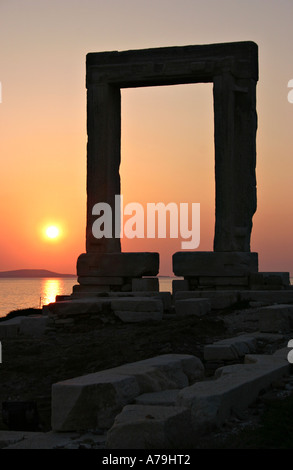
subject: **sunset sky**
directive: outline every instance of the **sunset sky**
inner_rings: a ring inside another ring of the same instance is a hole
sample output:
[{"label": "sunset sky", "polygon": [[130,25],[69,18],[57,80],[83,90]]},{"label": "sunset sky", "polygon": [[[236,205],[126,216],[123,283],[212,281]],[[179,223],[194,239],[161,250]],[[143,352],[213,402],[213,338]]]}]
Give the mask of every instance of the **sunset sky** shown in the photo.
[{"label": "sunset sky", "polygon": [[[251,250],[259,253],[259,269],[263,271],[290,271],[293,277],[293,106],[288,100],[288,83],[293,77],[293,0],[0,0],[0,81],[2,85],[2,102],[0,106],[0,212],[1,220],[0,243],[0,271],[27,268],[41,268],[66,273],[75,273],[77,256],[85,251],[86,183],[86,108],[85,61],[87,52],[95,52],[241,41],[253,41],[258,44],[260,77],[257,88],[258,131],[257,136],[257,160],[258,208],[253,220]],[[213,249],[215,199],[212,84],[193,84],[184,86],[154,87],[122,90],[122,148],[121,179],[124,202],[176,202],[201,203],[201,241],[198,251],[209,251]],[[180,249],[180,240],[131,240],[123,239],[122,251],[159,251],[161,256],[161,274],[172,275],[171,255]],[[59,227],[60,235],[55,238],[46,237],[45,230],[50,225]]]}]

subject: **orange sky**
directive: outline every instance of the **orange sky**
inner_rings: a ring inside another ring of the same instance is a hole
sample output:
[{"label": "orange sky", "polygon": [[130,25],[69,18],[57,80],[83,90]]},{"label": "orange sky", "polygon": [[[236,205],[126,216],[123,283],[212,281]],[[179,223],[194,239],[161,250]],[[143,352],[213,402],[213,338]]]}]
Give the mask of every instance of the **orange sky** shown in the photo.
[{"label": "orange sky", "polygon": [[[144,0],[0,0],[0,81],[2,85],[2,102],[0,106],[0,144],[1,166],[0,203],[1,226],[0,237],[0,270],[28,268],[42,268],[62,272],[75,272],[76,259],[85,249],[86,178],[86,114],[85,55],[91,52],[249,40],[255,41],[259,46],[260,79],[257,90],[257,107],[259,122],[257,138],[257,164],[258,206],[252,234],[252,250],[259,253],[260,271],[293,271],[292,241],[293,237],[292,181],[293,169],[293,104],[288,103],[288,81],[293,78],[292,35],[293,0],[204,0]],[[191,85],[122,90],[122,155],[121,174],[124,202],[201,202],[201,251],[212,250],[214,223],[214,161],[212,84]],[[180,240],[123,240],[122,246],[124,251],[159,251],[161,256],[161,274],[171,274],[171,254],[180,249]],[[43,238],[43,229],[51,223],[60,226],[63,234],[57,242]]]}]

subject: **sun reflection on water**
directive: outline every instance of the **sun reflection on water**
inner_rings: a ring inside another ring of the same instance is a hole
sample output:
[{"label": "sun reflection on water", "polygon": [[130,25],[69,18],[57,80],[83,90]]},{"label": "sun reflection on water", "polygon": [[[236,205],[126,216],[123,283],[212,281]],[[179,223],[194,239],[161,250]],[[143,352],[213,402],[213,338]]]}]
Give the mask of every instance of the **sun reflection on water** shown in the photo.
[{"label": "sun reflection on water", "polygon": [[62,279],[61,279],[55,278],[57,279],[43,279],[42,288],[42,295],[40,299],[41,306],[42,305],[46,305],[50,303],[55,302],[56,295],[61,295],[63,290],[63,283]]}]

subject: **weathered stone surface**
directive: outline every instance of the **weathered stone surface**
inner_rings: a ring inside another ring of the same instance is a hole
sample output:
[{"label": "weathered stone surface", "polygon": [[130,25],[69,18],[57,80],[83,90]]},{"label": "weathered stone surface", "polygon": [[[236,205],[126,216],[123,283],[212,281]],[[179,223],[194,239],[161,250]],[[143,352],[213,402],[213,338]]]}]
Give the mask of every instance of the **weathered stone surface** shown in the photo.
[{"label": "weathered stone surface", "polygon": [[97,314],[110,309],[111,307],[111,303],[109,298],[103,298],[88,297],[79,300],[61,301],[62,302],[51,303],[43,307],[43,311],[50,316],[54,315],[58,315],[58,317],[69,317],[81,314]]},{"label": "weathered stone surface", "polygon": [[163,317],[163,316],[162,312],[158,311],[135,311],[119,310],[115,310],[114,313],[119,319],[125,323],[135,323],[142,322],[157,321],[161,321]]},{"label": "weathered stone surface", "polygon": [[257,124],[256,101],[256,80],[251,77],[244,80],[237,79],[233,74],[224,73],[214,77],[213,95],[214,100],[215,167],[216,191],[216,210],[214,251],[219,252],[250,252],[250,238],[252,226],[252,218],[256,210],[256,176],[255,172],[256,162],[256,140]]},{"label": "weathered stone surface", "polygon": [[72,299],[81,298],[83,298],[89,295],[94,295],[99,293],[110,292],[111,288],[109,284],[107,285],[97,285],[84,284],[80,285],[74,285],[72,291],[73,292],[71,296]]},{"label": "weathered stone surface", "polygon": [[[91,53],[87,55],[86,73],[87,99],[87,214],[86,249],[88,254],[116,253],[121,251],[119,230],[114,232],[115,214],[120,213],[120,207],[116,206],[115,196],[120,194],[120,180],[119,169],[121,158],[120,152],[121,142],[121,97],[120,88],[199,82],[213,82],[215,118],[216,220],[214,247],[215,251],[250,251],[250,235],[252,224],[252,217],[256,209],[256,183],[255,172],[256,150],[255,146],[257,125],[256,108],[256,85],[258,78],[258,46],[252,42],[231,43],[138,50],[134,51]],[[99,239],[95,238],[92,229],[95,218],[93,214],[93,206],[98,202],[108,203],[112,209],[112,237]],[[90,269],[78,262],[78,274],[87,276],[104,275],[109,266],[104,266],[100,275],[99,262],[90,263]],[[134,265],[134,270],[129,275],[136,278],[145,275],[156,275],[156,273],[137,272]],[[128,275],[123,268],[123,274],[111,271],[111,275]]]},{"label": "weathered stone surface", "polygon": [[188,448],[192,442],[192,436],[190,410],[182,407],[174,406],[157,406],[127,405],[116,418],[113,426],[109,431],[107,435],[106,447],[109,449],[169,449]]},{"label": "weathered stone surface", "polygon": [[15,337],[19,334],[20,325],[25,316],[19,316],[6,321],[0,322],[0,337],[1,339]]},{"label": "weathered stone surface", "polygon": [[142,292],[144,291],[159,292],[159,280],[156,276],[156,278],[150,278],[132,279],[132,291],[138,291]]},{"label": "weathered stone surface", "polygon": [[200,360],[194,356],[170,354],[152,358],[134,363],[126,364],[122,366],[60,382],[52,386],[52,430],[57,431],[75,431],[83,429],[108,428],[113,424],[114,418],[125,404],[133,402],[136,397],[144,393],[185,387],[202,377],[204,373],[204,369]]},{"label": "weathered stone surface", "polygon": [[159,253],[142,253],[85,253],[80,255],[77,261],[77,272],[78,276],[93,277],[106,277],[110,276],[117,277],[130,277],[153,276],[157,276],[159,269]]},{"label": "weathered stone surface", "polygon": [[272,332],[279,333],[277,332],[289,333],[293,326],[293,305],[284,305],[275,305],[264,307],[259,310],[259,330],[263,332]]},{"label": "weathered stone surface", "polygon": [[139,396],[135,399],[135,404],[144,405],[168,406],[175,406],[179,389],[177,390],[171,389],[173,390],[166,390],[158,392],[148,393],[143,394]]},{"label": "weathered stone surface", "polygon": [[111,308],[115,311],[123,311],[144,312],[159,312],[163,313],[163,303],[161,299],[157,299],[146,297],[130,297],[128,298],[118,298],[111,301]]},{"label": "weathered stone surface", "polygon": [[0,322],[0,339],[4,338],[8,338],[15,337],[19,335],[36,336],[42,335],[45,331],[49,320],[47,315],[38,315],[34,316],[19,316],[6,321]]},{"label": "weathered stone surface", "polygon": [[182,300],[176,300],[175,303],[175,307],[176,313],[177,315],[188,316],[196,316],[201,317],[211,312],[211,301],[208,299],[184,299]]},{"label": "weathered stone surface", "polygon": [[[9,449],[37,449],[41,450],[58,448],[71,444],[74,437],[77,437],[72,433],[58,433],[60,434],[50,432],[44,433],[40,432],[28,433],[22,433],[18,432],[18,436],[16,432],[13,438],[12,434],[10,444],[4,446],[4,448]],[[9,434],[7,437],[9,438]],[[1,440],[1,433],[0,438]]]},{"label": "weathered stone surface", "polygon": [[84,429],[109,428],[112,424],[116,415],[122,408],[126,404],[131,402],[140,392],[138,385],[134,377],[115,373],[110,370],[104,372],[96,373],[83,376],[57,383],[52,386],[52,429],[55,431],[76,431]]},{"label": "weathered stone surface", "polygon": [[224,276],[226,277],[219,276],[215,277],[211,276],[200,276],[202,277],[198,277],[198,285],[200,286],[215,287],[224,287],[229,286],[227,287],[232,287],[232,289],[236,289],[241,286],[246,287],[248,286],[248,276]]},{"label": "weathered stone surface", "polygon": [[261,390],[267,389],[271,383],[289,373],[290,369],[290,365],[287,360],[288,351],[284,349],[280,353],[279,351],[272,355],[249,355],[245,357],[245,363],[231,366],[226,366],[221,368],[216,371],[215,380],[199,382],[178,392],[177,406],[181,406],[191,409],[191,415],[193,431],[198,434],[208,431],[216,427],[221,426],[230,415],[233,410],[242,410],[246,408],[255,401]]},{"label": "weathered stone surface", "polygon": [[239,336],[218,341],[210,345],[204,346],[204,359],[207,361],[218,362],[228,360],[238,360],[244,357],[246,354],[256,352],[257,340],[255,336],[243,335],[239,335]]},{"label": "weathered stone surface", "polygon": [[180,291],[189,291],[189,281],[187,280],[181,279],[183,280],[173,280],[172,283],[172,291],[173,295]]},{"label": "weathered stone surface", "polygon": [[12,431],[6,431],[0,430],[0,449],[6,448],[6,447],[14,445],[19,442],[24,440],[28,440],[32,438],[38,437],[43,434],[38,432]]},{"label": "weathered stone surface", "polygon": [[125,281],[123,277],[112,276],[104,277],[106,276],[92,277],[81,276],[79,277],[78,278],[78,282],[82,285],[106,286],[118,286],[123,285]]},{"label": "weathered stone surface", "polygon": [[250,287],[253,290],[273,288],[279,289],[290,285],[290,272],[259,272],[257,273],[251,273],[249,277],[249,281]]},{"label": "weathered stone surface", "polygon": [[10,431],[0,431],[0,449],[34,449],[38,450],[57,449],[98,449],[105,446],[106,436],[104,435],[98,435],[95,433],[88,433],[84,434],[78,433],[56,433],[51,431],[47,432],[32,432]]},{"label": "weathered stone surface", "polygon": [[92,52],[87,55],[87,88],[106,81],[117,86],[132,87],[186,83],[193,83],[204,78],[204,81],[212,81],[212,77],[221,73],[228,68],[232,70],[234,75],[240,78],[253,78],[258,81],[258,49],[255,43],[248,41],[217,44],[197,45],[191,45],[179,47],[168,47],[137,50],[102,52]]},{"label": "weathered stone surface", "polygon": [[245,291],[239,292],[239,301],[251,301],[264,302],[268,304],[272,304],[276,303],[280,304],[284,304],[293,302],[293,290],[278,290],[274,291],[268,290],[254,290],[249,291]]},{"label": "weathered stone surface", "polygon": [[184,387],[191,383],[193,383],[203,377],[204,373],[204,367],[201,361],[197,358],[191,355],[167,354],[125,365],[113,369],[119,373],[135,376],[140,388],[140,394],[148,392],[155,392],[168,389],[175,389]]},{"label": "weathered stone surface", "polygon": [[209,299],[211,303],[211,309],[222,309],[230,307],[237,303],[239,299],[238,291],[189,291],[187,292],[177,292],[175,296],[175,301],[186,299]]},{"label": "weathered stone surface", "polygon": [[257,272],[258,268],[258,257],[257,253],[243,252],[178,252],[173,254],[173,271],[175,275],[187,277],[214,276],[218,276],[222,277],[229,276],[241,276],[246,275],[251,272]]},{"label": "weathered stone surface", "polygon": [[29,336],[38,336],[43,335],[45,331],[48,324],[49,320],[48,316],[43,315],[39,315],[37,316],[31,317],[27,317],[22,320],[20,324],[20,327],[19,334]]}]

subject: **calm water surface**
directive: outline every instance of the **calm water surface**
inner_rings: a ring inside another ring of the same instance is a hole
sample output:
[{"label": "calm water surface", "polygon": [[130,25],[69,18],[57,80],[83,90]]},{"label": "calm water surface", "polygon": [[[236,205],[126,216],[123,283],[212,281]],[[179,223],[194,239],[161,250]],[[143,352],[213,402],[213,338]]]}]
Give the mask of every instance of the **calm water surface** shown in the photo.
[{"label": "calm water surface", "polygon": [[[12,310],[27,308],[39,308],[42,306],[55,301],[56,295],[70,295],[72,292],[72,288],[77,282],[77,278],[0,278],[0,317],[4,316]],[[159,277],[160,291],[172,291],[172,278],[166,277]]]},{"label": "calm water surface", "polygon": [[76,278],[0,278],[0,316],[4,316],[8,313],[13,310],[25,308],[39,308],[42,306],[55,301],[55,295],[67,295],[71,294],[73,285],[77,283]]}]

